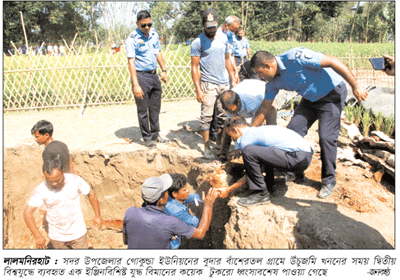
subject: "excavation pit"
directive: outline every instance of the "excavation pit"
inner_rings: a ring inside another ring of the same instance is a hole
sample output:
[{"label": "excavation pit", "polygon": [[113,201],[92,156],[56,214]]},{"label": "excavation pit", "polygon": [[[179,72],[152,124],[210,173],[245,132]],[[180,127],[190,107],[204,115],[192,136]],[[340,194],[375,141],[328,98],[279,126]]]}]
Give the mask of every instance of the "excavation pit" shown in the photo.
[{"label": "excavation pit", "polygon": [[[278,180],[279,187],[278,196],[272,198],[271,204],[248,207],[241,207],[236,204],[239,197],[249,194],[246,185],[236,191],[229,197],[224,199],[218,198],[215,203],[210,228],[203,240],[183,239],[181,249],[356,249],[381,249],[394,248],[394,194],[382,183],[377,183],[371,178],[361,176],[365,171],[359,167],[350,167],[338,164],[338,185],[330,198],[322,200],[316,197],[319,188],[320,166],[319,153],[315,154],[311,165],[306,171],[306,180],[304,184],[288,183]],[[142,149],[123,152],[85,151],[71,153],[76,174],[82,177],[92,186],[99,200],[102,216],[105,222],[101,229],[95,228],[90,220],[95,216],[87,197],[81,197],[81,205],[88,231],[91,249],[125,249],[122,239],[122,222],[126,209],[133,206],[140,207],[142,203],[140,188],[146,178],[167,173],[180,173],[186,175],[192,192],[200,194],[210,188],[207,178],[221,167],[220,163],[208,161],[201,157],[189,155],[187,150],[182,150],[171,144],[153,149]],[[8,249],[25,249],[34,248],[34,239],[22,218],[23,209],[34,190],[43,180],[41,156],[42,148],[34,144],[4,149],[4,198],[3,227],[4,233],[3,248]],[[242,164],[231,161],[225,167],[231,183],[240,178],[244,173]],[[35,220],[44,237],[48,237],[43,228],[43,216],[36,210],[34,214]],[[190,211],[201,219],[202,208],[193,206]],[[357,179],[352,178],[357,174]]]},{"label": "excavation pit", "polygon": [[[166,173],[180,173],[186,175],[192,192],[200,194],[211,186],[206,182],[206,177],[215,170],[215,163],[207,164],[198,163],[195,159],[178,154],[175,148],[167,146],[163,149],[141,150],[111,154],[100,151],[71,153],[71,157],[74,165],[75,173],[85,179],[94,190],[99,200],[102,216],[105,222],[101,229],[97,229],[90,220],[94,218],[94,213],[87,197],[81,196],[81,206],[88,231],[90,247],[96,249],[113,249],[126,248],[122,240],[122,226],[124,214],[128,207],[140,207],[143,201],[141,197],[141,185],[146,178],[160,175]],[[4,248],[33,248],[34,239],[22,218],[23,209],[35,188],[43,181],[41,153],[42,149],[34,145],[4,150],[5,165],[4,170]],[[193,249],[204,248],[223,248],[224,232],[224,225],[229,219],[229,208],[222,198],[215,203],[213,220],[208,233],[203,240],[185,240],[180,247]],[[43,228],[43,217],[37,209],[34,214],[37,225],[45,237],[48,237]],[[191,207],[191,212],[201,218],[202,206],[197,207]]]}]

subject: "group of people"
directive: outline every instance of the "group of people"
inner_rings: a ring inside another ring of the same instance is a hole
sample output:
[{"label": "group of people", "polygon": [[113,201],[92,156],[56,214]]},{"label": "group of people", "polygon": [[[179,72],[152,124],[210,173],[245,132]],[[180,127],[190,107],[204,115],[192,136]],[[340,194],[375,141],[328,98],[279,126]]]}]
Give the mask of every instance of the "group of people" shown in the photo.
[{"label": "group of people", "polygon": [[[74,167],[70,157],[68,148],[66,144],[60,141],[53,139],[53,125],[49,121],[41,120],[32,127],[31,132],[38,144],[45,146],[42,156],[43,162],[42,171],[46,180],[35,189],[24,210],[23,217],[28,227],[35,239],[36,248],[66,249],[71,248],[77,249],[88,248],[88,244],[87,231],[80,205],[80,193],[87,196],[93,208],[95,214],[94,223],[100,227],[103,222],[100,211],[100,206],[96,195],[91,187],[79,176],[74,174]],[[47,226],[46,230],[50,241],[46,244],[46,240],[37,226],[33,215],[34,211],[39,208],[40,213],[44,215]]]},{"label": "group of people", "polygon": [[[340,126],[340,117],[347,95],[346,81],[352,88],[354,96],[360,101],[366,100],[368,93],[360,84],[346,65],[337,58],[300,47],[289,50],[280,55],[276,56],[266,51],[259,51],[251,57],[241,29],[239,17],[233,16],[227,17],[223,25],[218,27],[218,16],[215,9],[209,8],[202,12],[203,32],[191,43],[191,68],[192,78],[198,101],[201,105],[200,130],[204,145],[204,156],[209,159],[226,159],[230,144],[232,131],[228,132],[231,116],[239,114],[244,118],[252,117],[250,126],[258,129],[263,123],[276,126],[276,107],[274,100],[280,89],[298,92],[302,99],[286,129],[293,131],[302,137],[306,136],[309,128],[318,120],[319,144],[321,148],[322,169],[321,174],[322,185],[318,196],[322,198],[329,197],[336,185],[335,177],[337,144]],[[161,88],[160,79],[167,83],[167,70],[164,63],[157,32],[152,27],[151,15],[146,11],[140,11],[137,18],[137,29],[126,39],[128,63],[135,99],[137,103],[140,128],[146,146],[153,147],[158,143],[168,142],[159,136],[159,115],[161,104]],[[276,147],[289,153],[302,150],[293,143],[291,147],[282,148],[280,141],[275,141],[280,136],[263,133],[264,140],[253,141],[256,150],[261,151],[260,146]],[[261,158],[261,152],[256,162],[260,165],[282,166],[286,164],[286,169],[293,169],[288,160],[279,159],[277,163],[271,163],[269,159]],[[218,132],[217,143],[220,153],[214,154],[210,137],[213,130]],[[304,178],[304,172],[297,170],[287,170],[291,178],[299,179]],[[161,79],[156,75],[157,61],[162,69]],[[246,168],[248,184],[254,174]],[[239,73],[245,74],[242,78],[253,78],[240,83]],[[258,186],[262,189],[266,188],[259,179]],[[247,147],[242,147],[242,153],[245,157]],[[237,71],[237,62],[241,66],[241,70]],[[250,61],[243,61],[248,57]],[[233,51],[237,48],[239,52]]]},{"label": "group of people", "polygon": [[[235,148],[241,152],[245,168],[245,176],[226,188],[219,189],[211,188],[200,196],[189,192],[186,176],[179,174],[167,174],[146,179],[141,188],[143,207],[132,207],[126,210],[123,226],[123,238],[129,249],[148,248],[156,249],[179,248],[181,237],[202,239],[210,226],[214,202],[218,197],[224,198],[246,182],[251,192],[237,201],[239,206],[252,206],[271,202],[271,197],[277,195],[273,171],[280,170],[286,172],[288,180],[304,181],[304,172],[310,164],[313,154],[312,146],[304,138],[312,125],[317,121],[322,164],[321,177],[322,182],[318,197],[323,199],[331,195],[336,185],[336,156],[341,114],[347,95],[346,81],[352,88],[353,94],[358,101],[365,101],[369,94],[359,83],[346,65],[337,58],[301,47],[289,50],[276,56],[266,51],[259,51],[252,55],[240,28],[240,20],[235,16],[229,16],[222,26],[218,27],[218,15],[214,9],[206,9],[202,14],[203,32],[191,44],[191,70],[198,101],[201,105],[200,125],[204,146],[204,157],[211,159],[217,158],[223,161],[227,159],[231,141],[235,141]],[[43,238],[34,224],[32,213],[40,205],[45,204],[49,223],[49,236],[52,246],[59,248],[63,246],[75,248],[73,237],[77,237],[79,247],[86,242],[77,196],[81,193],[87,195],[94,209],[97,224],[101,226],[102,220],[97,199],[90,187],[78,176],[73,174],[72,163],[60,154],[67,154],[68,149],[59,144],[51,156],[45,156],[52,145],[57,142],[52,139],[52,131],[40,129],[38,125],[31,130],[37,142],[46,146],[43,156],[43,171],[46,181],[37,188],[24,212],[24,218],[39,247],[44,247]],[[149,11],[140,11],[137,15],[137,27],[126,40],[126,50],[133,91],[136,103],[139,126],[145,147],[154,148],[157,144],[170,142],[160,136],[161,82],[167,83],[167,69],[164,63],[159,36],[153,25]],[[302,97],[287,127],[278,126],[276,120],[276,105],[275,98],[280,89],[295,91]],[[204,204],[201,220],[188,213],[187,204]],[[213,126],[219,137],[219,152],[215,155],[210,143],[210,134]],[[161,66],[161,76],[157,76],[157,65]],[[70,208],[74,210],[74,214],[70,214]]]},{"label": "group of people", "polygon": [[47,45],[44,43],[39,46],[37,43],[35,46],[35,54],[36,56],[41,55],[49,55],[56,56],[61,55],[59,56],[64,56],[66,55],[66,51],[64,46],[61,43],[58,47],[58,44],[54,44],[54,46],[50,43],[47,44]]}]

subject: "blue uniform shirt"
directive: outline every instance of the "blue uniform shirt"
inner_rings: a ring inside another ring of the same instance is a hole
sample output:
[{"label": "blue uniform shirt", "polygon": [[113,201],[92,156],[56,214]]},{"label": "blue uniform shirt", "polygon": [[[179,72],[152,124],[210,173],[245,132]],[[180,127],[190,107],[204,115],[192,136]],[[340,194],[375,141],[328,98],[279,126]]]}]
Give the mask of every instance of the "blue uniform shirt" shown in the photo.
[{"label": "blue uniform shirt", "polygon": [[248,42],[247,38],[245,38],[243,37],[240,41],[235,35],[235,42],[233,46],[233,55],[237,57],[246,57],[247,55],[247,49],[250,48],[249,42]]},{"label": "blue uniform shirt", "polygon": [[226,36],[222,33],[217,33],[215,38],[210,39],[202,33],[193,42],[191,46],[191,56],[200,57],[200,65],[201,81],[208,82],[219,85],[229,85],[229,78],[228,73],[226,69],[225,62],[225,54],[229,53],[228,46],[228,40]]},{"label": "blue uniform shirt", "polygon": [[217,30],[217,34],[223,34],[227,36],[228,41],[228,45],[229,53],[232,54],[234,45],[236,42],[236,38],[234,34],[234,33],[229,30],[225,31],[222,30],[222,27],[219,27]]},{"label": "blue uniform shirt", "polygon": [[295,91],[302,96],[312,102],[316,101],[324,97],[332,90],[341,83],[344,82],[343,78],[330,67],[324,68],[321,67],[321,61],[323,54],[309,50],[303,47],[292,49],[276,57],[280,73],[280,75],[275,76],[270,82],[266,84],[265,99],[269,100],[273,100],[278,93],[280,89]]},{"label": "blue uniform shirt", "polygon": [[145,37],[138,28],[130,34],[126,40],[126,52],[128,58],[135,58],[135,66],[137,71],[149,71],[157,69],[157,55],[161,50],[161,46],[158,34],[156,30],[152,28],[150,32],[148,37]]},{"label": "blue uniform shirt", "polygon": [[275,147],[288,152],[298,152],[296,151],[313,152],[308,142],[304,138],[294,131],[281,126],[273,125],[266,125],[268,126],[250,127],[246,127],[243,131],[243,135],[237,139],[235,144],[235,148],[242,150],[245,146],[250,145],[257,145],[267,147]]},{"label": "blue uniform shirt", "polygon": [[127,236],[128,249],[170,249],[170,243],[173,236],[183,236],[189,239],[193,235],[195,228],[192,226],[188,225],[183,221],[166,213],[161,209],[155,206],[149,205],[141,208],[131,207],[127,209],[124,217],[123,230],[123,234]]},{"label": "blue uniform shirt", "polygon": [[[201,197],[197,194],[189,194],[188,199],[183,202],[183,204],[174,199],[173,200],[170,196],[164,210],[167,213],[182,220],[187,224],[193,226],[197,228],[199,221],[197,217],[190,214],[188,212],[187,204],[195,204],[197,199],[198,203],[202,203]],[[171,241],[171,249],[178,249],[180,245],[181,241],[181,236],[177,236],[177,238]]]}]

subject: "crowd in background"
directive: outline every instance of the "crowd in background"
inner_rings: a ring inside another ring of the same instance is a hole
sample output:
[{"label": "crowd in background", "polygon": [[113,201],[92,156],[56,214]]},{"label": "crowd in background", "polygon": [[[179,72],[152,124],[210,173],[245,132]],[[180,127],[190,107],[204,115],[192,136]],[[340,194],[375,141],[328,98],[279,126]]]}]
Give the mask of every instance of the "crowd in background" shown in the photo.
[{"label": "crowd in background", "polygon": [[64,56],[66,56],[66,49],[64,45],[55,43],[54,46],[52,43],[48,43],[47,45],[43,42],[41,45],[37,44],[34,46],[30,46],[28,50],[25,45],[21,45],[12,46],[8,49],[6,55],[26,55],[30,53],[36,56],[43,55]]}]

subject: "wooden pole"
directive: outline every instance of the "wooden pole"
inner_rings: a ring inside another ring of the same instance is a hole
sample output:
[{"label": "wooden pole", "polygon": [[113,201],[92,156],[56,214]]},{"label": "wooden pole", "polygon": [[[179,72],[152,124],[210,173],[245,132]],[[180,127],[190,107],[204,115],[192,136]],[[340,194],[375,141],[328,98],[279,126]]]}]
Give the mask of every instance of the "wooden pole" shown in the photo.
[{"label": "wooden pole", "polygon": [[360,3],[360,0],[357,4],[356,9],[354,13],[354,18],[353,16],[351,31],[349,37],[349,41],[350,43],[352,42],[352,38],[355,22],[355,21],[357,14]]},{"label": "wooden pole", "polygon": [[[23,29],[25,40],[25,41],[27,52],[29,52],[29,48],[28,41],[25,28],[24,25],[23,15],[21,11],[20,10],[21,22]],[[27,56],[30,57],[30,54]]]},{"label": "wooden pole", "polygon": [[75,48],[73,46],[76,38],[78,34],[78,31],[75,35],[73,40],[71,44],[71,48],[70,49],[75,51],[76,54]]},{"label": "wooden pole", "polygon": [[93,56],[90,62],[89,71],[88,69],[88,74],[87,78],[85,82],[84,96],[83,96],[81,108],[80,115],[79,117],[81,118],[83,115],[84,110],[86,106],[86,104],[87,92],[90,81],[90,76],[91,72],[92,64],[94,60],[95,56]]}]

